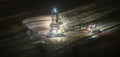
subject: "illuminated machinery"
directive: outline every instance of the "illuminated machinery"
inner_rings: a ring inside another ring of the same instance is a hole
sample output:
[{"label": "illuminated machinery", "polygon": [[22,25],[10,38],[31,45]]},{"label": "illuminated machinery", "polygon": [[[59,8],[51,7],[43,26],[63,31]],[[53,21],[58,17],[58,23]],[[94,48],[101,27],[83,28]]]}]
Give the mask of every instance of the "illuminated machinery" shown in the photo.
[{"label": "illuminated machinery", "polygon": [[52,12],[52,17],[51,15],[52,19],[52,23],[50,25],[50,30],[48,34],[48,37],[60,37],[64,36],[63,32],[64,34],[64,29],[65,28],[61,27],[62,23],[60,19],[57,11],[55,7]]}]

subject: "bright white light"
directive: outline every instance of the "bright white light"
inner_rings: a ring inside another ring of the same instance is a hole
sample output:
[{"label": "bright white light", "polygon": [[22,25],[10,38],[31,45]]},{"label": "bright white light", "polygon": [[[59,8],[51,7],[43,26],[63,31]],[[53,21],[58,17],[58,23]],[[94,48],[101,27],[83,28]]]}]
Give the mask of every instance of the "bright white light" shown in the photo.
[{"label": "bright white light", "polygon": [[52,10],[56,13],[57,13],[57,9],[55,8]]},{"label": "bright white light", "polygon": [[53,30],[53,33],[56,34],[57,32],[57,30]]},{"label": "bright white light", "polygon": [[60,29],[59,31],[58,29],[58,33],[61,33]]}]

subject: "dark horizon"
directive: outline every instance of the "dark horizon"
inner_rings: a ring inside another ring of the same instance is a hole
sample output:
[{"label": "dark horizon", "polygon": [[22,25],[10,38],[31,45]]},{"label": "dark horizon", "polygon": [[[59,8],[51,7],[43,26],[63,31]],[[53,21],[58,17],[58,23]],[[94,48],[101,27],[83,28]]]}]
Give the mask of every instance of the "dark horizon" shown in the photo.
[{"label": "dark horizon", "polygon": [[92,1],[86,0],[10,0],[6,1],[8,0],[3,0],[2,2],[1,0],[0,6],[1,4],[1,9],[0,13],[1,13],[0,17],[4,17],[19,13],[29,11],[36,11],[45,12],[49,12],[54,8],[56,7],[59,11],[60,12],[62,12],[68,10],[73,9],[81,5],[82,5],[96,1],[94,0],[90,0]]}]

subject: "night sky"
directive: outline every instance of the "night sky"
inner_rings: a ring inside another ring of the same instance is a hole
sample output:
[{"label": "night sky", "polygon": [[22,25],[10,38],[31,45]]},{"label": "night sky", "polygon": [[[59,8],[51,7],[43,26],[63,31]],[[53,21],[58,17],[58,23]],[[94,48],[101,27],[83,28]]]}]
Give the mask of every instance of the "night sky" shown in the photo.
[{"label": "night sky", "polygon": [[91,2],[94,2],[94,0],[0,0],[0,13],[1,13],[0,17],[4,17],[19,13],[23,12],[32,11],[48,12],[50,12],[55,6],[59,11],[60,12],[65,11],[71,9],[72,9],[79,6],[79,5],[83,5]]},{"label": "night sky", "polygon": [[[3,17],[5,15],[9,15],[18,13],[22,12],[31,11],[37,11],[35,10],[45,12],[50,12],[54,7],[58,8],[60,12],[63,11],[64,11],[75,8],[81,5],[89,4],[90,3],[94,3],[96,1],[100,1],[104,2],[104,0],[5,0],[0,0],[0,13],[1,13],[0,17]],[[106,1],[111,1],[109,0],[105,0]]]}]

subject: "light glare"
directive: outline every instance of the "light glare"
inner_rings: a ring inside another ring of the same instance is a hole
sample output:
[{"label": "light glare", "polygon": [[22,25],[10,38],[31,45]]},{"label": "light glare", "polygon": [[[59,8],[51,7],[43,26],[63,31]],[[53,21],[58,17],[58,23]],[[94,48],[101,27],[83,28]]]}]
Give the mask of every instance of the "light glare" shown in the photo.
[{"label": "light glare", "polygon": [[53,10],[56,14],[57,10],[55,7]]}]

